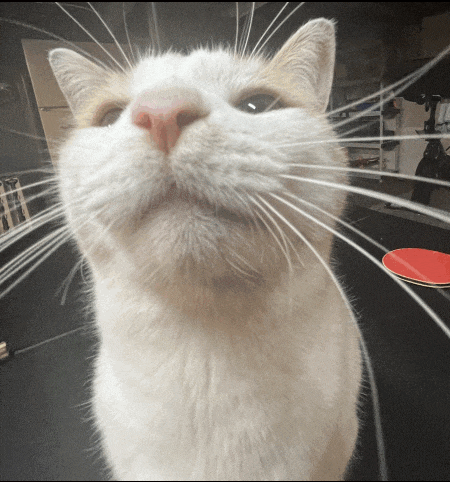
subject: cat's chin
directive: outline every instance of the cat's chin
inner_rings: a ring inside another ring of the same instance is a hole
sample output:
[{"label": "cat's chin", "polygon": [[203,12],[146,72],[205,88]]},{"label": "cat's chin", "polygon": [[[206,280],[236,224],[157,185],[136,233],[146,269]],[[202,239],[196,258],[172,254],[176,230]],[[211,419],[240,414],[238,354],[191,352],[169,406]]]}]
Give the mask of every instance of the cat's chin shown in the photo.
[{"label": "cat's chin", "polygon": [[[115,226],[111,231],[121,247],[111,254],[112,265],[119,261],[119,253],[125,253],[130,275],[137,284],[152,290],[164,291],[177,289],[179,294],[193,289],[198,293],[197,287],[202,293],[211,292],[217,293],[233,292],[248,293],[275,283],[280,274],[287,272],[288,266],[285,257],[264,224],[260,223],[251,215],[243,211],[233,210],[220,206],[216,206],[204,199],[199,199],[192,195],[172,191],[155,201],[132,223]],[[116,273],[125,271],[113,268]]]},{"label": "cat's chin", "polygon": [[211,201],[204,196],[193,194],[173,184],[162,193],[154,198],[149,204],[147,208],[142,211],[139,216],[145,223],[145,218],[154,218],[162,213],[166,211],[181,212],[185,215],[197,217],[210,218],[219,222],[234,223],[246,226],[257,225],[261,228],[265,226],[252,215],[247,212],[243,208],[239,209],[235,206],[233,210],[221,204],[221,202]]}]

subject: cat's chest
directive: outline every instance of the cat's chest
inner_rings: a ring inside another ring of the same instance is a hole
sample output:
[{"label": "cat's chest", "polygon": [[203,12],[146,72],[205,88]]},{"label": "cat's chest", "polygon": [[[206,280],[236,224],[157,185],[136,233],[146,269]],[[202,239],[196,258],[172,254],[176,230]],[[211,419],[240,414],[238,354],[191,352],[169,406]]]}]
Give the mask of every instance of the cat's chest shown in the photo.
[{"label": "cat's chest", "polygon": [[[134,339],[134,348],[126,338],[104,336],[98,359],[94,387],[94,406],[97,417],[109,442],[120,446],[110,448],[115,452],[123,453],[131,473],[142,473],[151,468],[154,480],[176,468],[173,478],[209,479],[212,473],[236,474],[235,478],[245,480],[257,471],[262,479],[272,478],[286,480],[298,474],[308,478],[307,447],[321,446],[321,438],[332,425],[344,388],[341,375],[346,368],[342,359],[343,350],[352,351],[332,325],[315,332],[315,342],[306,336],[301,344],[291,330],[283,339],[275,332],[256,343],[235,337],[233,345],[224,337],[193,336],[182,330],[178,333],[158,329],[152,334],[130,330],[128,336]],[[287,445],[291,448],[288,454],[278,449]],[[148,461],[141,468],[140,459]]]},{"label": "cat's chest", "polygon": [[126,387],[125,394],[135,390],[135,395],[129,397],[130,402],[140,398],[158,400],[162,394],[170,404],[184,406],[191,400],[209,400],[208,411],[217,401],[225,410],[231,410],[238,399],[252,399],[264,404],[266,400],[307,398],[314,393],[324,406],[333,402],[337,391],[336,376],[343,368],[341,361],[348,344],[346,327],[342,327],[341,318],[346,315],[341,306],[336,304],[331,293],[324,300],[325,306],[320,310],[306,306],[309,293],[305,293],[305,302],[296,306],[277,302],[276,296],[270,300],[265,308],[250,314],[245,309],[241,319],[235,314],[231,320],[223,313],[209,319],[195,319],[157,301],[157,297],[148,298],[145,303],[138,297],[128,296],[97,283],[97,321],[102,337],[102,357],[116,381]]}]

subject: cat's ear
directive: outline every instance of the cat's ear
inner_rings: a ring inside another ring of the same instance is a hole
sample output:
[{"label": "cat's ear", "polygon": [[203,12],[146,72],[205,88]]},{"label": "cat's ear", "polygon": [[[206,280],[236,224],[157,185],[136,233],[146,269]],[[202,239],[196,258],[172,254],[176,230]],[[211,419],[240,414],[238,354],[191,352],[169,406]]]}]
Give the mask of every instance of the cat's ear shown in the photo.
[{"label": "cat's ear", "polygon": [[71,50],[63,48],[57,48],[49,52],[49,62],[60,88],[63,93],[74,116],[79,115],[95,93],[104,86],[107,73],[103,68],[88,60],[81,55]]},{"label": "cat's ear", "polygon": [[333,79],[336,47],[335,40],[335,29],[333,21],[321,18],[308,22],[295,33],[290,38],[276,55],[271,62],[272,66],[278,70],[285,71],[293,81],[302,86],[306,83],[315,99],[313,103],[319,112],[324,112],[328,104]]}]

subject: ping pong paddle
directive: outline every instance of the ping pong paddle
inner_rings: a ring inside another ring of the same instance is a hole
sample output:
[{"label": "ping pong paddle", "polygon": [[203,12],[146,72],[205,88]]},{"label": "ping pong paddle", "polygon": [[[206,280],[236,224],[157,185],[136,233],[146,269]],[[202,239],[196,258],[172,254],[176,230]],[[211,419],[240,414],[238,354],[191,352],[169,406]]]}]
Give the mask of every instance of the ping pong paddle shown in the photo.
[{"label": "ping pong paddle", "polygon": [[424,286],[438,288],[450,288],[450,254],[419,248],[404,248],[390,251],[383,257],[382,262],[386,269],[405,281]]}]

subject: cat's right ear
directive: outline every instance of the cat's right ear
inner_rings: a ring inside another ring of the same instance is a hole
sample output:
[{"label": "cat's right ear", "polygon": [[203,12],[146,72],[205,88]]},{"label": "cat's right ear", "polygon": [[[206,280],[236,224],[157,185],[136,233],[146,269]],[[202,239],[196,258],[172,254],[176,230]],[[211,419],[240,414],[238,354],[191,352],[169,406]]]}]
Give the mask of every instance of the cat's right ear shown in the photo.
[{"label": "cat's right ear", "polygon": [[284,45],[271,61],[271,67],[281,73],[286,82],[291,82],[290,89],[305,89],[310,104],[317,111],[323,113],[326,109],[331,91],[334,71],[335,57],[335,31],[334,22],[323,18],[319,18],[310,21],[301,27]]},{"label": "cat's right ear", "polygon": [[63,48],[57,48],[49,52],[49,62],[60,88],[63,93],[74,116],[77,117],[86,107],[96,92],[104,86],[107,73],[103,68],[85,58],[81,55],[71,50]]}]

